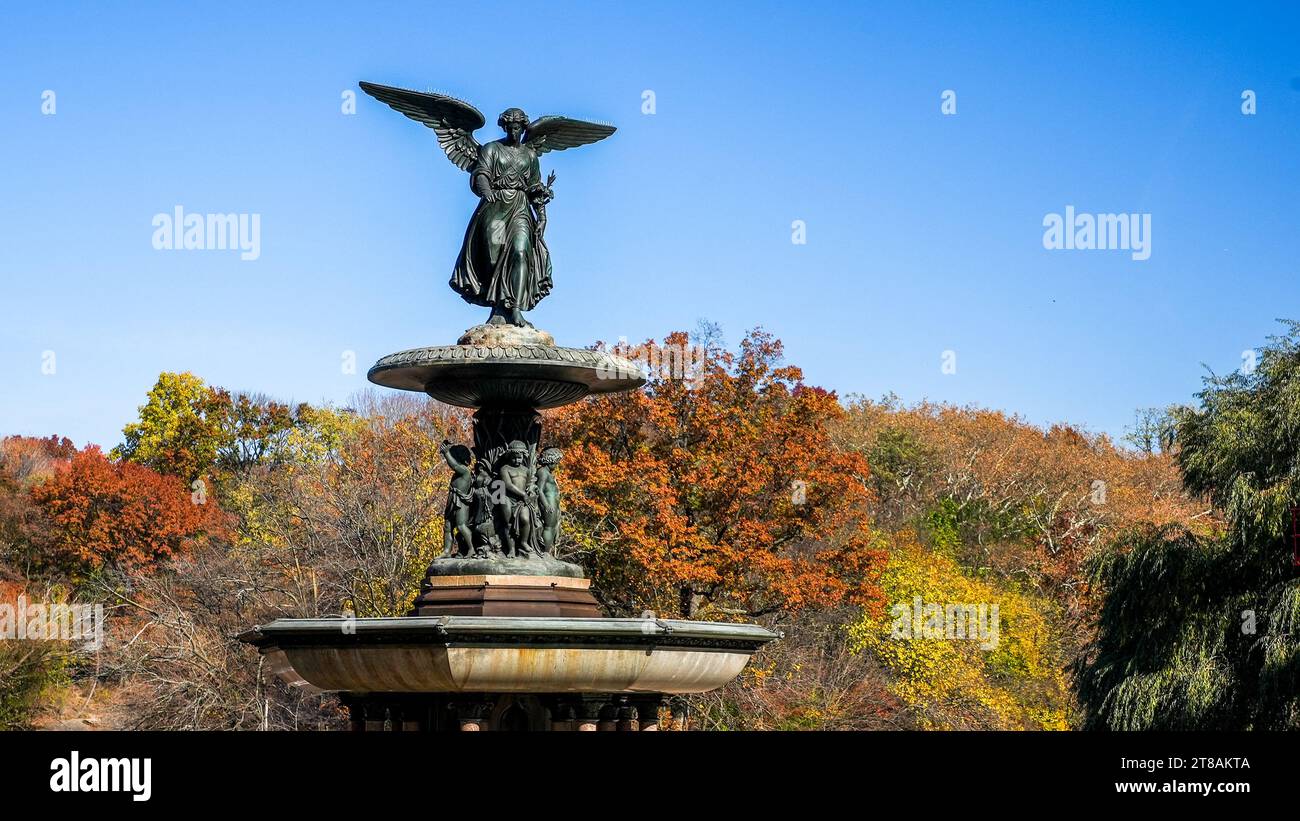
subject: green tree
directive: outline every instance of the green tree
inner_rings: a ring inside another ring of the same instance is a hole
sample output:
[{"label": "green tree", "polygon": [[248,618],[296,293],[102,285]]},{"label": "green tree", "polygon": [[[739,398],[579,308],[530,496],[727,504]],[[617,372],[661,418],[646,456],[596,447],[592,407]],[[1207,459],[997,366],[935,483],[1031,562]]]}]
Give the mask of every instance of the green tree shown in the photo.
[{"label": "green tree", "polygon": [[1290,322],[1287,335],[1271,338],[1260,354],[1256,371],[1206,377],[1199,408],[1184,407],[1173,410],[1173,444],[1187,490],[1208,499],[1227,521],[1224,533],[1207,537],[1174,527],[1138,529],[1128,534],[1091,562],[1091,580],[1107,594],[1099,616],[1096,650],[1079,665],[1078,687],[1089,727],[1116,729],[1296,729],[1300,725],[1300,581],[1292,564],[1292,512],[1300,502],[1300,324]]}]

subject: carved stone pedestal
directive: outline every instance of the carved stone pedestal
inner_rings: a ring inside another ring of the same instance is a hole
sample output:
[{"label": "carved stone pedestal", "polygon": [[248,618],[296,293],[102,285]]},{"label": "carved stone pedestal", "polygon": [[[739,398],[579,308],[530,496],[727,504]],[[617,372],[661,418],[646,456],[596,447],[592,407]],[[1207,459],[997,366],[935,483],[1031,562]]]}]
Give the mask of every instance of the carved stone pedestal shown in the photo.
[{"label": "carved stone pedestal", "polygon": [[452,615],[493,616],[524,616],[597,618],[602,615],[598,603],[590,591],[590,580],[558,576],[480,575],[447,576],[436,575],[426,578],[411,615],[422,616]]}]

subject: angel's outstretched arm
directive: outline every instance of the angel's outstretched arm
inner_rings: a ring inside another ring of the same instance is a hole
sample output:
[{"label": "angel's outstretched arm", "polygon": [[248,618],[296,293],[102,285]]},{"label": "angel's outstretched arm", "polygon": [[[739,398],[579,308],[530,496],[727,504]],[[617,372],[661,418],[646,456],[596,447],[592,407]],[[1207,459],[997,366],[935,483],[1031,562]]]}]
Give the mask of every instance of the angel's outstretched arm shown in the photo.
[{"label": "angel's outstretched arm", "polygon": [[490,176],[486,171],[480,167],[476,167],[471,171],[470,182],[471,190],[482,199],[488,202],[495,202],[497,197],[490,184]]}]

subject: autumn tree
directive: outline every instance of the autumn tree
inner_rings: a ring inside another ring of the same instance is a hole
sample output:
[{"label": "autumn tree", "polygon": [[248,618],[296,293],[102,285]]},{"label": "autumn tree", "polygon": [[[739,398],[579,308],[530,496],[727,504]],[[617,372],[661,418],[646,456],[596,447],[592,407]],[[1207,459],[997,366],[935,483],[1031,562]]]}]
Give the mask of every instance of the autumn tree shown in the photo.
[{"label": "autumn tree", "polygon": [[274,466],[264,465],[242,475],[226,496],[226,505],[236,516],[235,549],[257,555],[264,566],[282,574],[277,586],[286,594],[286,610],[302,615],[341,611],[345,605],[361,616],[400,616],[409,610],[427,565],[442,549],[442,519],[447,481],[438,447],[444,437],[463,439],[469,435],[464,414],[443,412],[427,397],[390,396],[380,400],[368,393],[358,397],[356,411],[312,409],[309,420],[284,441],[282,460]]},{"label": "autumn tree", "polygon": [[163,373],[150,391],[146,403],[139,408],[139,419],[123,428],[124,442],[112,451],[113,458],[127,460],[191,482],[200,477],[216,473],[221,478],[249,469],[252,465],[279,462],[291,431],[309,424],[312,408],[305,404],[291,405],[259,395],[233,392],[208,385],[192,373]]},{"label": "autumn tree", "polygon": [[922,402],[908,407],[889,397],[883,402],[854,402],[835,436],[843,447],[863,454],[872,463],[876,521],[888,529],[916,528],[926,535],[931,546],[952,556],[969,569],[1028,581],[1076,609],[1085,606],[1078,598],[1084,586],[1082,564],[1087,557],[1125,529],[1145,520],[1159,524],[1185,523],[1210,533],[1217,524],[1210,512],[1182,487],[1177,467],[1169,454],[1125,450],[1106,437],[1061,424],[1043,429],[999,411]]},{"label": "autumn tree", "polygon": [[[634,615],[646,609],[687,617],[750,617],[844,603],[871,605],[880,596],[876,580],[883,562],[882,544],[868,527],[869,469],[863,456],[834,448],[829,427],[844,414],[834,393],[804,384],[799,368],[781,364],[782,344],[761,330],[746,336],[737,355],[712,345],[694,374],[653,373],[645,390],[586,401],[551,414],[547,429],[550,440],[565,449],[562,483],[567,521],[566,549],[585,563],[611,612]],[[667,337],[664,349],[682,352],[690,343],[684,333]]]},{"label": "autumn tree", "polygon": [[48,530],[48,523],[43,521],[41,511],[32,501],[29,491],[32,486],[45,478],[61,463],[75,454],[76,448],[70,440],[54,436],[43,438],[12,436],[0,441],[0,571],[6,561],[25,565],[31,557],[27,545],[30,535]]},{"label": "autumn tree", "polygon": [[187,482],[196,479],[215,463],[218,451],[230,438],[224,427],[225,416],[222,400],[192,373],[164,373],[149,392],[147,402],[139,408],[139,421],[130,423],[124,429],[124,442],[111,452],[111,457],[143,465],[163,474],[179,477]]},{"label": "autumn tree", "polygon": [[380,398],[369,392],[354,398],[352,409],[311,408],[275,445],[276,456],[253,461],[231,477],[221,501],[232,517],[227,543],[206,540],[169,565],[166,572],[131,574],[129,581],[102,573],[94,578],[102,597],[121,606],[107,655],[113,674],[128,683],[129,726],[160,729],[300,729],[342,725],[336,701],[288,689],[257,674],[261,660],[254,649],[234,638],[240,630],[281,617],[311,618],[354,613],[359,617],[398,616],[409,612],[427,563],[440,552],[446,480],[437,446],[445,436],[462,440],[469,435],[465,414],[420,396],[390,395]]},{"label": "autumn tree", "polygon": [[[1072,713],[1066,671],[1068,659],[1061,638],[1060,608],[1043,595],[1015,587],[994,576],[979,577],[966,571],[949,555],[928,549],[905,532],[894,535],[888,568],[881,582],[891,607],[881,614],[866,613],[849,628],[851,649],[872,654],[892,676],[888,688],[922,729],[968,729],[1067,730]],[[988,640],[959,640],[914,635],[910,625],[901,631],[898,619],[913,622],[915,600],[927,603],[984,603],[986,622]]]},{"label": "autumn tree", "polygon": [[31,497],[49,524],[48,532],[32,539],[46,561],[55,566],[74,572],[97,568],[105,564],[124,566],[151,566],[176,556],[190,539],[197,537],[216,522],[216,508],[193,502],[189,488],[175,476],[165,476],[139,464],[110,461],[92,444],[55,469],[47,479],[31,488]]},{"label": "autumn tree", "polygon": [[291,405],[260,395],[230,392],[220,388],[210,388],[210,397],[221,426],[221,434],[218,438],[215,458],[216,468],[227,473],[239,473],[255,465],[279,463],[286,459],[289,439],[293,432],[311,424],[314,409],[305,403]]}]

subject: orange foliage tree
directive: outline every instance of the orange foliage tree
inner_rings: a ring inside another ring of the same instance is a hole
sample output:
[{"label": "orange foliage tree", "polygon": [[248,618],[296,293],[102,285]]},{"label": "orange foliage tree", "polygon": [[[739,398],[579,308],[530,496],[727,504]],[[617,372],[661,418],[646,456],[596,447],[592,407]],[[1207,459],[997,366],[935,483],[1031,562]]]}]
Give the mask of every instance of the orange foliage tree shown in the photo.
[{"label": "orange foliage tree", "polygon": [[[755,616],[816,606],[851,604],[870,606],[879,601],[878,575],[886,554],[866,520],[869,469],[864,456],[835,449],[828,431],[844,413],[834,393],[803,384],[799,368],[780,365],[782,343],[760,330],[748,334],[737,355],[714,347],[702,351],[692,374],[652,374],[646,389],[577,404],[553,413],[548,421],[549,438],[566,451],[562,469],[567,549],[586,564],[612,613],[636,614],[646,609],[688,617]],[[688,351],[686,334],[667,336],[665,350]]]},{"label": "orange foliage tree", "polygon": [[31,497],[52,527],[33,538],[48,562],[69,570],[94,569],[106,563],[122,567],[150,566],[175,556],[187,541],[213,526],[218,518],[215,506],[194,503],[187,487],[178,477],[162,475],[148,468],[127,461],[110,462],[96,446],[90,445],[57,467],[45,481],[31,487]]}]

